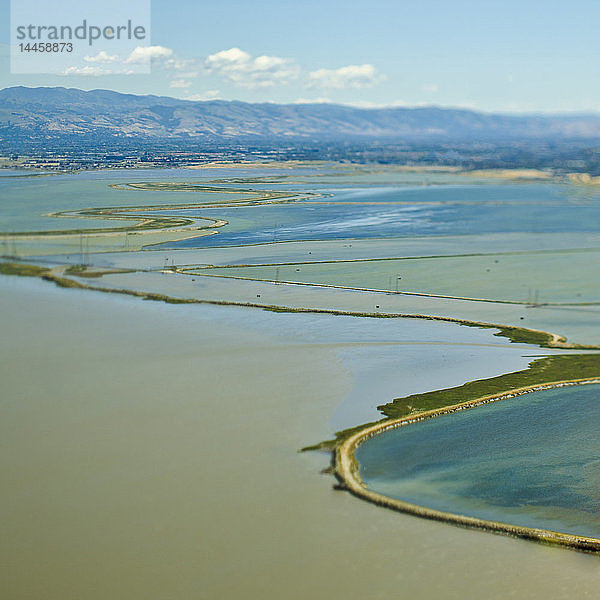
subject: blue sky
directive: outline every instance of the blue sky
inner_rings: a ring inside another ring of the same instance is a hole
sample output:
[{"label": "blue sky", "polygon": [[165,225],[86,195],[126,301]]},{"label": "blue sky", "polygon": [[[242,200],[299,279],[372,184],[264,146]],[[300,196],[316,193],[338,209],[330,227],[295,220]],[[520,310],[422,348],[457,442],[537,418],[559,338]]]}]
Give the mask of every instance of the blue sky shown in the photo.
[{"label": "blue sky", "polygon": [[[559,1],[425,0],[418,2],[375,0],[367,2],[328,0],[281,0],[197,2],[185,0],[152,0],[151,74],[106,74],[106,63],[99,54],[90,54],[84,76],[75,68],[67,75],[19,75],[9,73],[10,0],[0,0],[0,88],[15,85],[58,85],[85,89],[104,88],[131,93],[148,93],[194,99],[217,98],[261,102],[331,101],[366,106],[434,104],[475,108],[488,111],[531,112],[600,111],[600,2],[585,0]],[[62,0],[51,3],[59,8]]]}]

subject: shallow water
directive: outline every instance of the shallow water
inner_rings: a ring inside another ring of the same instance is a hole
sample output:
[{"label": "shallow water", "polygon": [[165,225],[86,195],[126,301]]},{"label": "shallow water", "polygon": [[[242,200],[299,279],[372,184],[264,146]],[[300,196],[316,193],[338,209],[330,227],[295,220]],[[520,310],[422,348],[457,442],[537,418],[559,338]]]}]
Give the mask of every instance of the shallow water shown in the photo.
[{"label": "shallow water", "polygon": [[600,423],[600,385],[578,385],[540,391],[389,431],[366,441],[356,452],[361,477],[369,488],[385,495],[438,510],[524,526],[540,528],[600,538],[600,439],[597,434]]},{"label": "shallow water", "polygon": [[[489,331],[419,320],[353,318],[327,315],[272,313],[250,309],[145,302],[136,298],[60,289],[41,281],[1,277],[2,327],[1,364],[0,475],[2,479],[0,538],[0,595],[15,600],[138,598],[391,598],[400,594],[415,598],[596,598],[598,583],[597,559],[392,513],[333,490],[331,478],[318,475],[330,456],[296,452],[300,447],[330,438],[336,429],[377,418],[376,406],[398,396],[451,386],[523,367],[539,349],[511,344]],[[254,188],[322,190],[333,193],[332,204],[303,203],[226,211],[211,209],[206,216],[232,216],[223,234],[294,240],[316,230],[325,239],[353,236],[381,236],[383,240],[331,241],[236,248],[92,254],[90,261],[140,269],[136,273],[108,275],[93,281],[94,285],[140,289],[179,297],[352,310],[448,315],[502,323],[511,322],[574,335],[574,341],[598,342],[595,308],[526,310],[512,306],[300,287],[143,271],[171,261],[176,264],[351,258],[356,253],[376,257],[518,249],[597,247],[597,209],[565,186],[459,183],[456,176],[372,174],[348,178],[310,179],[311,170],[214,169],[210,171],[170,170],[107,171],[0,182],[0,217],[10,230],[81,226],[82,220],[43,217],[53,210],[202,201],[207,194],[113,190],[108,184],[152,180],[190,181],[269,174],[293,175],[285,185],[251,184]],[[56,261],[78,261],[79,238],[70,246],[62,240],[40,244],[18,240],[19,249],[41,254],[66,253]],[[384,237],[400,230],[416,232],[417,238]],[[420,186],[421,179],[454,184],[448,187]],[[457,233],[456,237],[428,235],[437,231]],[[360,205],[369,200],[391,204]]]},{"label": "shallow water", "polygon": [[577,251],[534,253],[522,253],[514,255],[485,253],[475,256],[460,256],[456,257],[372,260],[342,263],[337,262],[304,264],[253,266],[195,271],[201,273],[255,279],[337,285],[372,289],[434,294],[466,298],[483,298],[505,301],[533,302],[536,297],[539,302],[600,302],[600,287],[597,282],[598,264],[598,249]]},{"label": "shallow water", "polygon": [[[354,383],[336,348],[324,342],[331,337],[320,324],[338,320],[327,315],[320,321],[247,309],[171,305],[125,297],[58,288],[37,280],[0,277],[4,344],[0,344],[1,409],[0,496],[0,596],[14,600],[77,600],[193,598],[203,600],[341,598],[348,599],[409,597],[423,599],[544,599],[596,598],[599,581],[597,558],[499,536],[487,535],[388,511],[332,489],[332,479],[318,474],[330,462],[327,454],[296,452],[301,445],[326,438],[332,432],[328,417],[362,377],[377,377],[377,371],[358,373]],[[412,363],[413,383],[429,384],[427,364]],[[453,371],[475,375],[478,369],[466,354]],[[363,333],[375,340],[385,333],[383,329]],[[357,335],[363,319],[350,319]],[[286,334],[298,322],[294,340]],[[352,342],[351,330],[339,341]],[[283,331],[279,317],[289,317]]]},{"label": "shallow water", "polygon": [[419,235],[424,236],[459,235],[527,232],[532,234],[574,232],[584,233],[597,231],[597,224],[600,220],[600,206],[590,200],[577,197],[571,188],[555,184],[534,184],[522,185],[490,184],[486,185],[399,187],[353,190],[326,190],[333,195],[324,199],[324,203],[306,202],[233,209],[203,209],[186,213],[191,215],[225,219],[230,223],[215,236],[178,241],[167,246],[175,248],[207,247],[262,243],[272,241],[383,238]]}]

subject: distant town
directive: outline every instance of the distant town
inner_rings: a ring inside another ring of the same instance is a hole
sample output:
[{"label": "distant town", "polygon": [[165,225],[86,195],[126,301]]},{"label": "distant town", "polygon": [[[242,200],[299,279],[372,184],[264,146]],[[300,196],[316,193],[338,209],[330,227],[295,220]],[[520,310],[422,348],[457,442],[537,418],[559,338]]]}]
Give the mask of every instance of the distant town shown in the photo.
[{"label": "distant town", "polygon": [[582,172],[595,176],[600,175],[600,147],[588,147],[581,142],[556,144],[530,141],[503,145],[489,144],[412,144],[371,142],[351,143],[308,143],[302,140],[295,144],[282,145],[266,140],[261,143],[236,144],[228,143],[187,144],[181,141],[153,142],[131,140],[121,144],[76,145],[68,146],[62,141],[56,144],[48,143],[35,145],[4,139],[0,145],[0,168],[15,168],[65,171],[112,168],[117,169],[136,168],[181,167],[215,162],[266,161],[321,161],[419,166],[442,166],[466,169],[544,169],[559,173]]},{"label": "distant town", "polygon": [[259,104],[219,101],[194,102],[165,97],[123,94],[108,90],[87,91],[63,88],[28,88],[19,86],[0,90],[0,167],[46,169],[63,171],[105,168],[177,167],[210,162],[269,161],[320,161],[454,167],[470,170],[483,169],[542,169],[560,173],[586,173],[592,176],[600,176],[600,114],[540,115],[493,114],[461,109],[435,107],[363,109],[336,104]]}]

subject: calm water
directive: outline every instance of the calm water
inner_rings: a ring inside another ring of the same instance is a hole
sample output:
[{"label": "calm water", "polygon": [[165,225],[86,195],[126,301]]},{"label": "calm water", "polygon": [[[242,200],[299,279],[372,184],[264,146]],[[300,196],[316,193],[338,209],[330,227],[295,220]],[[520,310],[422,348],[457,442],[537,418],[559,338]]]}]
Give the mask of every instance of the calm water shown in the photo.
[{"label": "calm water", "polygon": [[174,248],[239,245],[279,241],[378,238],[413,236],[461,235],[495,233],[534,233],[595,232],[600,221],[600,205],[587,199],[574,196],[572,190],[561,185],[541,184],[515,185],[496,185],[396,187],[357,190],[329,189],[331,197],[323,198],[324,203],[303,202],[256,207],[222,208],[183,211],[178,214],[227,220],[229,224],[219,230],[219,235],[185,240],[167,245]]},{"label": "calm water", "polygon": [[600,439],[597,432],[600,421],[600,385],[565,387],[537,392],[387,432],[364,443],[357,451],[361,477],[369,488],[386,495],[439,510],[520,525],[600,537]]},{"label": "calm water", "polygon": [[503,348],[490,332],[425,321],[390,321],[321,315],[275,313],[238,308],[144,302],[131,297],[60,288],[36,279],[0,276],[2,334],[9,343],[0,344],[0,478],[0,598],[11,600],[237,600],[376,599],[403,596],[425,600],[579,599],[597,597],[597,559],[392,513],[332,489],[332,479],[318,474],[329,462],[326,453],[297,453],[300,446],[332,436],[329,417],[352,388],[377,382],[376,395],[361,395],[364,402],[378,403],[390,365],[400,390],[404,373],[414,382],[430,382],[431,361],[410,354],[411,345],[386,345],[395,362],[363,364],[359,373],[350,372],[368,353],[354,354],[356,339],[379,352],[386,340],[446,340],[460,336],[467,341],[492,342],[487,366],[470,359],[475,347],[461,346],[444,353],[457,361],[446,370],[447,377],[484,376],[487,368],[501,369],[502,353],[513,352],[510,361],[520,362],[518,347]]},{"label": "calm water", "polygon": [[[374,320],[148,302],[129,297],[63,289],[35,279],[5,278],[0,294],[4,345],[0,344],[1,367],[0,471],[3,483],[0,531],[0,596],[16,600],[211,598],[393,598],[399,594],[422,599],[596,598],[598,586],[598,559],[393,513],[333,490],[331,478],[318,475],[329,459],[325,454],[296,452],[304,445],[331,437],[333,430],[373,418],[374,407],[398,395],[445,387],[519,368],[530,359],[491,332],[426,321]],[[527,237],[527,248],[591,246],[581,231],[596,231],[600,209],[570,195],[565,187],[536,184],[406,188],[373,186],[365,180],[357,190],[340,189],[339,177],[327,190],[338,205],[301,204],[205,211],[200,214],[231,220],[221,235],[287,238],[386,237],[370,255],[431,254],[430,247],[514,250],[514,238],[495,235],[499,231],[568,231],[571,235]],[[156,170],[85,173],[38,178],[6,178],[0,181],[0,231],[84,226],[88,221],[43,217],[50,212],[98,206],[130,206],[214,200],[218,194],[128,191],[111,188],[108,184],[163,179],[192,181],[245,174],[237,170],[206,171]],[[541,308],[529,318],[537,327],[563,332],[571,327],[594,343],[595,314],[579,309],[550,313]],[[258,262],[274,261],[273,246],[248,250],[206,250],[197,256],[182,251],[176,263],[247,261],[245,251]],[[163,265],[164,252],[146,252],[119,257],[143,267]],[[474,307],[474,317],[505,323],[509,310]],[[567,428],[576,442],[593,435],[593,426],[584,419]],[[166,277],[160,285],[187,294],[187,278]],[[225,282],[215,279],[209,294],[244,295]],[[413,231],[420,235],[398,252],[389,241]],[[335,294],[330,301],[354,310],[364,301]],[[282,260],[296,260],[308,250],[281,246]],[[456,242],[434,234],[449,231],[477,232]],[[273,302],[292,302],[283,285],[273,287]],[[313,256],[336,258],[344,246],[333,244]],[[320,181],[289,186],[308,190],[322,189]],[[594,479],[594,451],[584,477]],[[392,296],[381,296],[381,306],[394,308]],[[316,303],[305,289],[292,295]],[[456,457],[460,456],[465,439],[458,437]],[[586,508],[571,513],[578,524]],[[571,481],[570,497],[582,492]]]}]

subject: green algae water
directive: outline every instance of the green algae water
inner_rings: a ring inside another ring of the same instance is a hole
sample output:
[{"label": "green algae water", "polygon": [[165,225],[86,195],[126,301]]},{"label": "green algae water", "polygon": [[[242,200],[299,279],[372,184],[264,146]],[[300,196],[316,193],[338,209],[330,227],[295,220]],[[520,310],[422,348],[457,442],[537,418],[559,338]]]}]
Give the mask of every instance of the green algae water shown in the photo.
[{"label": "green algae water", "polygon": [[363,443],[356,452],[361,478],[368,488],[381,494],[433,509],[505,523],[600,538],[600,439],[597,432],[600,422],[600,384],[567,386],[535,392],[473,409],[451,414],[386,432]]}]

